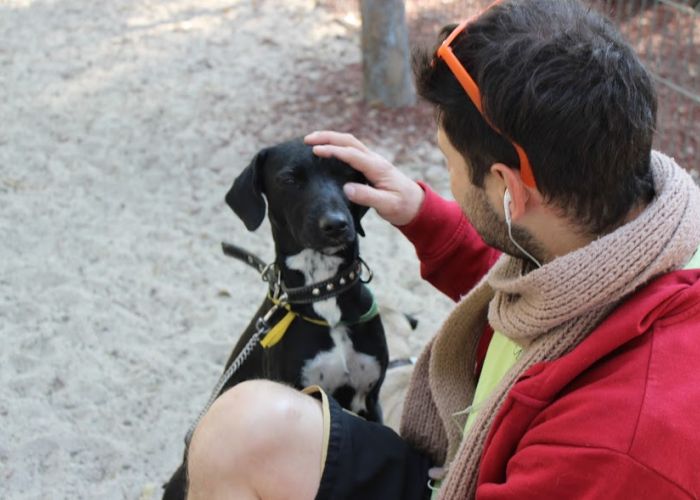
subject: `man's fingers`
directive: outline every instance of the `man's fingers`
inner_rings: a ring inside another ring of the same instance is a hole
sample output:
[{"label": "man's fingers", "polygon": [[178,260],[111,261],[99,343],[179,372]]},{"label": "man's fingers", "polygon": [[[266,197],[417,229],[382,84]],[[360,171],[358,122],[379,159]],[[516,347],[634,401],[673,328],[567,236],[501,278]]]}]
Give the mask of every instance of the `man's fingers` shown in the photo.
[{"label": "man's fingers", "polygon": [[360,205],[374,208],[379,215],[389,222],[396,225],[405,225],[415,216],[423,200],[423,192],[420,186],[401,173],[384,158],[363,147],[353,136],[332,132],[319,132],[306,137],[308,143],[320,142],[313,147],[314,153],[320,157],[333,157],[348,164],[363,174],[371,185],[348,183],[344,185],[344,191],[349,200]]},{"label": "man's fingers", "polygon": [[369,150],[364,144],[351,134],[331,131],[316,131],[305,136],[304,141],[306,144],[315,145],[327,144],[339,146],[352,147],[356,148],[364,152],[369,152]]},{"label": "man's fingers", "polygon": [[368,185],[355,183],[348,183],[344,185],[344,191],[349,200],[358,204],[376,209],[377,214],[392,224],[399,226],[405,225],[415,218],[423,201],[423,192],[419,185],[415,183],[409,183],[409,186],[413,186],[417,191],[417,196],[412,196],[409,189],[402,192],[396,191],[389,191],[382,189],[378,189]]},{"label": "man's fingers", "polygon": [[380,214],[386,210],[390,206],[394,203],[393,196],[388,192],[376,189],[368,185],[355,183],[346,183],[343,188],[345,193],[349,200],[357,204],[373,208]]},{"label": "man's fingers", "polygon": [[364,174],[367,179],[371,182],[377,181],[385,169],[384,161],[379,157],[368,152],[359,150],[353,147],[339,146],[325,144],[314,146],[313,150],[316,155],[322,157],[334,157],[350,165],[357,170]]}]

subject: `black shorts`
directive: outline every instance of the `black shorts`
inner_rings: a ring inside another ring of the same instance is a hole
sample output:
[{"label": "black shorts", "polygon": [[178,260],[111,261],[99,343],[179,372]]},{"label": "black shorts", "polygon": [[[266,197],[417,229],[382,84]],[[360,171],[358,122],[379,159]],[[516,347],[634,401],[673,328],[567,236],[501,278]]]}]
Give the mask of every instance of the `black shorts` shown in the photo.
[{"label": "black shorts", "polygon": [[328,397],[316,387],[310,387],[304,391],[322,400],[324,417],[324,466],[319,490],[315,500],[425,500],[430,498],[431,492],[428,486],[428,469],[432,466],[429,458],[413,448],[393,430],[386,426],[367,421],[343,409],[332,397]]}]

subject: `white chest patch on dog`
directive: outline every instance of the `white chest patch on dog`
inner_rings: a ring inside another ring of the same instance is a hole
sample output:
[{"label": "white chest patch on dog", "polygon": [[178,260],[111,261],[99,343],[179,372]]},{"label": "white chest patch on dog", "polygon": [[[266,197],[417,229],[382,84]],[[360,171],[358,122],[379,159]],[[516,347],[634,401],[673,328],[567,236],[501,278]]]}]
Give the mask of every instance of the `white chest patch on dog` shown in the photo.
[{"label": "white chest patch on dog", "polygon": [[[331,350],[319,352],[315,357],[307,361],[302,368],[301,379],[303,386],[318,385],[330,394],[342,386],[350,386],[356,391],[350,409],[356,413],[366,410],[366,399],[369,392],[373,389],[380,377],[381,369],[379,362],[375,357],[356,351],[348,334],[348,327],[339,324],[341,317],[341,312],[335,299],[331,298],[313,303],[313,309],[331,325],[330,333],[334,346]],[[286,259],[287,267],[302,272],[305,278],[305,285],[329,279],[337,273],[344,260],[339,257],[325,254],[309,249],[304,250]]]},{"label": "white chest patch on dog", "polygon": [[[302,272],[305,278],[305,285],[308,285],[326,280],[334,276],[338,271],[343,259],[339,257],[331,255],[326,255],[311,249],[305,249],[295,255],[287,257],[286,262],[288,268]],[[315,301],[312,305],[316,313],[322,317],[332,326],[336,325],[340,322],[341,312],[334,298],[316,302]]]},{"label": "white chest patch on dog", "polygon": [[378,361],[375,357],[355,351],[346,326],[338,326],[331,329],[330,335],[334,343],[333,349],[321,352],[304,364],[301,378],[303,386],[318,385],[331,395],[337,389],[346,385],[352,387],[355,391],[350,410],[356,413],[367,410],[366,405],[366,397],[376,384],[380,376],[381,369]]}]

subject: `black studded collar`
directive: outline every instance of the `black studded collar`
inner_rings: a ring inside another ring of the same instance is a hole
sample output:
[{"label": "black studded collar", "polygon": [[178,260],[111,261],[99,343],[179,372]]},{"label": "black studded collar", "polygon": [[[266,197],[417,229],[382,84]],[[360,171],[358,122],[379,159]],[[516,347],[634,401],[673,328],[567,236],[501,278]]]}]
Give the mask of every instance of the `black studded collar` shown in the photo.
[{"label": "black studded collar", "polygon": [[[266,264],[258,257],[246,250],[229,243],[223,242],[222,249],[225,255],[235,258],[257,269],[263,280],[268,282],[274,297],[281,292],[286,303],[293,304],[307,304],[324,300],[337,296],[348,290],[358,282],[368,283],[372,278],[372,271],[362,259],[357,257],[355,261],[348,266],[342,269],[332,277],[323,281],[300,287],[287,287],[281,282],[279,269],[273,264]],[[363,267],[368,271],[367,279],[362,279]],[[275,290],[276,286],[280,289]]]},{"label": "black studded collar", "polygon": [[328,299],[340,295],[352,287],[361,279],[362,271],[362,262],[359,258],[349,266],[341,270],[331,278],[323,281],[300,287],[287,287],[281,282],[281,288],[286,297],[287,302],[291,304],[306,304]]}]

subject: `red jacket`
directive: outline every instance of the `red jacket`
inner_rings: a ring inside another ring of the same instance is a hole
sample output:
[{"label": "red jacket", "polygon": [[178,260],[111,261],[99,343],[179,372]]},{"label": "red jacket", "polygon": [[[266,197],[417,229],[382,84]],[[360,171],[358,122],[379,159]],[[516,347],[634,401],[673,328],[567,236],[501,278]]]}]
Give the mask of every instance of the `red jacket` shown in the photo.
[{"label": "red jacket", "polygon": [[[476,499],[568,498],[683,499],[700,497],[700,270],[675,271],[656,279],[628,298],[572,352],[554,361],[535,364],[520,377],[502,406],[487,439],[481,460]],[[425,187],[426,199],[417,218],[401,230],[415,245],[424,278],[455,300],[470,290],[498,258],[499,252],[486,246],[455,203],[444,200]]]}]

